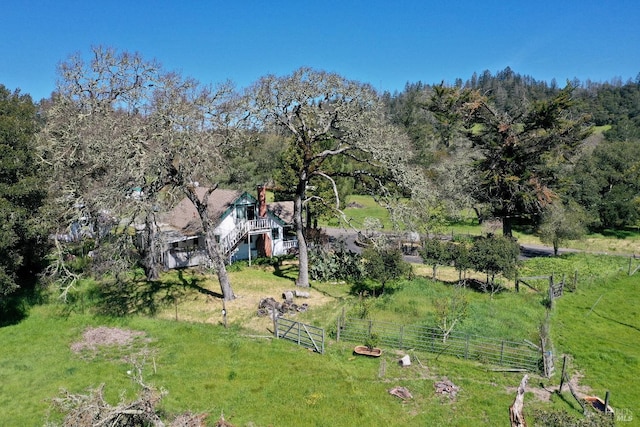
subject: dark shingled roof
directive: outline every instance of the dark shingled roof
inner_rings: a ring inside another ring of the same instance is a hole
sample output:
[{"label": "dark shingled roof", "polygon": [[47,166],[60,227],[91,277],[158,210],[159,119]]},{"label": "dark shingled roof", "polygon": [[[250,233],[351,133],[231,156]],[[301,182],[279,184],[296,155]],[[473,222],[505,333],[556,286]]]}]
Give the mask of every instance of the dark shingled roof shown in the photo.
[{"label": "dark shingled roof", "polygon": [[267,204],[267,209],[278,217],[287,224],[292,224],[294,215],[294,201],[281,201],[279,202],[273,202]]},{"label": "dark shingled roof", "polygon": [[[169,225],[187,235],[195,235],[202,231],[201,222],[197,210],[191,201],[186,197],[181,201],[170,211],[165,220]],[[210,215],[216,225],[222,215],[244,192],[236,190],[215,189],[210,195],[208,201],[208,207]],[[196,187],[196,193],[200,201],[203,200],[205,193],[210,189],[203,187]]]}]

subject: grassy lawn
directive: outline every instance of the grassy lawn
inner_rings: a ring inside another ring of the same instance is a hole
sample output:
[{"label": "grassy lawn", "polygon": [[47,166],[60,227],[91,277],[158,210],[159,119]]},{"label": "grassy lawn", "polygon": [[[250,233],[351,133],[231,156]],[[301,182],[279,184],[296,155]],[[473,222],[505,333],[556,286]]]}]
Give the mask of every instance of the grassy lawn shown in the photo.
[{"label": "grassy lawn", "polygon": [[611,391],[611,404],[614,408],[632,413],[637,425],[640,417],[640,395],[637,383],[637,375],[640,371],[640,278],[637,273],[633,276],[620,274],[609,279],[589,282],[579,287],[576,292],[569,293],[558,300],[553,312],[552,336],[557,354],[568,354],[569,374],[581,377],[580,382],[588,385],[592,394],[604,397],[607,390]]},{"label": "grassy lawn", "polygon": [[[377,203],[371,196],[352,195],[348,197],[344,211],[347,218],[352,226],[357,229],[363,229],[364,221],[368,218],[376,218],[380,220],[384,230],[392,230],[393,226],[389,218],[388,211]],[[342,226],[337,219],[331,219],[320,221],[320,225],[334,227]]]},{"label": "grassy lawn", "polygon": [[[224,304],[211,293],[220,291],[213,277],[192,271],[172,272],[164,275],[162,285],[147,289],[145,284],[136,284],[137,293],[154,299],[157,308],[153,316],[135,315],[118,318],[95,315],[89,299],[70,306],[55,302],[33,307],[25,321],[0,329],[0,418],[4,425],[42,426],[47,418],[59,421],[60,415],[50,410],[50,401],[64,388],[76,394],[105,383],[105,397],[114,405],[122,396],[131,400],[139,390],[127,373],[135,361],[142,363],[145,382],[168,391],[160,407],[167,414],[208,412],[210,426],[222,415],[235,426],[350,426],[360,424],[396,426],[417,425],[442,425],[465,426],[508,424],[507,408],[511,404],[523,373],[493,371],[490,366],[447,356],[408,350],[414,361],[410,367],[399,367],[398,360],[404,353],[388,347],[379,359],[352,355],[354,344],[328,339],[324,356],[272,337],[272,320],[255,315],[259,301],[269,296],[281,301],[283,291],[294,289],[297,267],[293,260],[277,265],[234,265],[228,270],[237,298]],[[520,276],[553,274],[557,277],[578,278],[577,287],[557,300],[551,313],[551,330],[556,358],[556,374],[549,380],[532,373],[525,397],[525,415],[530,409],[561,409],[579,418],[581,410],[566,388],[562,396],[550,392],[560,384],[561,355],[569,355],[569,372],[581,394],[611,395],[611,406],[640,420],[640,390],[635,383],[640,368],[639,273],[628,277],[629,258],[571,253],[560,256],[530,259],[521,269]],[[538,329],[547,312],[543,304],[547,282],[534,283],[540,292],[524,287],[516,294],[511,283],[503,279],[507,291],[492,296],[468,289],[462,291],[469,304],[467,316],[455,327],[458,332],[517,341],[538,341]],[[415,279],[389,284],[385,294],[371,301],[370,316],[376,320],[430,326],[436,321],[434,301],[454,295],[455,270],[440,267],[437,281],[430,281],[431,267],[414,264]],[[314,283],[306,300],[310,309],[294,319],[325,328],[330,336],[338,316],[361,303],[347,283]],[[89,328],[103,326],[145,333],[126,346],[104,346],[78,353],[71,350]],[[433,384],[446,378],[462,389],[454,400],[435,393]],[[394,386],[406,386],[414,398],[403,402],[387,392]],[[222,308],[226,308],[228,329],[223,326]]]}]

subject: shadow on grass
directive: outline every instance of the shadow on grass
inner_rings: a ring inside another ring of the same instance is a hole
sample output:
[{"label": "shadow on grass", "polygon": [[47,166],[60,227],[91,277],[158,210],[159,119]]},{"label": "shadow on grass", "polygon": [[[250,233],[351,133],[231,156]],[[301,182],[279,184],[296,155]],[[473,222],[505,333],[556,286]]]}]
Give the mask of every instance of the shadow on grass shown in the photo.
[{"label": "shadow on grass", "polygon": [[217,298],[223,298],[223,294],[213,291],[212,291],[199,285],[200,280],[191,276],[190,280],[184,277],[183,270],[178,270],[178,277],[180,282],[184,288],[191,288],[203,294]]},{"label": "shadow on grass", "polygon": [[97,292],[97,308],[100,314],[116,316],[121,316],[135,314],[155,315],[159,309],[179,303],[191,290],[216,298],[223,298],[222,294],[208,289],[200,285],[203,280],[193,277],[187,277],[182,270],[178,270],[177,280],[149,281],[137,279],[129,281],[119,281],[105,282],[100,285]]},{"label": "shadow on grass", "polygon": [[27,302],[23,297],[10,296],[8,297],[3,297],[0,301],[0,327],[8,326],[20,323],[23,319],[27,317],[29,304]]},{"label": "shadow on grass", "polygon": [[359,281],[353,284],[350,289],[349,293],[354,296],[364,295],[368,295],[373,297],[377,297],[385,295],[388,296],[394,294],[399,288],[395,282],[380,283],[364,280],[366,281]]},{"label": "shadow on grass", "polygon": [[475,292],[490,295],[496,295],[508,291],[508,289],[500,284],[495,282],[492,283],[472,278],[468,278],[461,280],[445,280],[435,279],[435,280],[448,286],[449,286],[471,290]]},{"label": "shadow on grass", "polygon": [[46,302],[47,297],[44,288],[36,287],[31,288],[25,287],[12,294],[0,298],[0,327],[8,326],[18,324],[28,316],[31,307]]},{"label": "shadow on grass", "polygon": [[636,330],[636,331],[640,332],[640,328],[637,326],[622,322],[612,318],[599,313],[599,312],[594,310],[593,313],[600,317],[604,319],[632,329]]},{"label": "shadow on grass", "polygon": [[569,391],[566,391],[560,394],[557,390],[554,395],[564,402],[568,407],[579,414],[583,414],[583,407],[577,401]]},{"label": "shadow on grass", "polygon": [[295,282],[298,276],[298,268],[296,265],[288,264],[284,265],[278,262],[273,263],[274,273],[275,276],[290,280]]},{"label": "shadow on grass", "polygon": [[624,229],[605,229],[600,232],[603,236],[608,237],[612,237],[618,239],[624,239],[640,235],[639,234],[638,231],[634,230]]}]

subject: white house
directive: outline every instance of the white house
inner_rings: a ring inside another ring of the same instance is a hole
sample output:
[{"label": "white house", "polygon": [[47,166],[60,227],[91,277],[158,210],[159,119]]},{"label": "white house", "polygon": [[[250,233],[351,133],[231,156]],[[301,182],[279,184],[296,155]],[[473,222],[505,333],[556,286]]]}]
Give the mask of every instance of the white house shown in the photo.
[{"label": "white house", "polygon": [[[209,213],[215,224],[214,232],[221,250],[229,262],[288,254],[293,248],[297,248],[297,241],[293,232],[293,202],[284,202],[266,203],[266,189],[259,186],[257,198],[244,191],[217,189],[210,194],[208,201]],[[165,245],[163,261],[166,268],[177,268],[208,264],[210,261],[206,253],[200,218],[196,209],[188,198],[185,198],[163,218],[161,228]],[[198,187],[195,192],[201,200],[208,189],[203,187]]]}]

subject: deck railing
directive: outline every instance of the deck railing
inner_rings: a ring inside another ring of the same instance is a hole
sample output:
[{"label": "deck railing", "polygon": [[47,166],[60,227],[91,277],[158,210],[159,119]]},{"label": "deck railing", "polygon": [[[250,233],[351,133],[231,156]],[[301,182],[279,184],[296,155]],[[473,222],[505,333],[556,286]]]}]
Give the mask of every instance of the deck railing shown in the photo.
[{"label": "deck railing", "polygon": [[259,219],[244,221],[238,223],[234,229],[220,240],[220,244],[223,254],[228,255],[238,244],[242,240],[249,234],[259,234],[271,232],[271,229],[277,227],[277,224],[272,220],[268,218],[259,218]]}]

